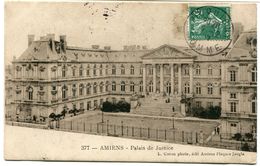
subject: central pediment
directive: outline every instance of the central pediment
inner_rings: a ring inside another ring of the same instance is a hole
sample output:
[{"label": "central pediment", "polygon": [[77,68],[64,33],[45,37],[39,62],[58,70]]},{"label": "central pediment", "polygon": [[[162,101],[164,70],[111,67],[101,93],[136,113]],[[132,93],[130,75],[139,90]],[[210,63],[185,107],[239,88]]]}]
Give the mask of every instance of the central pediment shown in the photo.
[{"label": "central pediment", "polygon": [[141,59],[192,59],[196,56],[194,56],[187,52],[185,52],[183,48],[177,46],[167,45],[163,45],[159,47],[155,49],[154,49],[150,52],[141,57],[143,58]]}]

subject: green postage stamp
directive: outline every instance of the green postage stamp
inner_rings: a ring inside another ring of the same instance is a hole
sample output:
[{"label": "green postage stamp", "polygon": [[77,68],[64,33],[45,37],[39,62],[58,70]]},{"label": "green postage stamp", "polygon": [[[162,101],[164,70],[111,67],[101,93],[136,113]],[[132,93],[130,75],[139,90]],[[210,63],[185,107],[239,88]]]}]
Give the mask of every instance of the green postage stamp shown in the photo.
[{"label": "green postage stamp", "polygon": [[230,7],[221,7],[223,6],[218,7],[210,6],[196,7],[192,6],[194,7],[189,7],[189,29],[188,27],[189,35],[189,39],[192,40],[230,40],[231,36],[231,26],[230,11]]}]

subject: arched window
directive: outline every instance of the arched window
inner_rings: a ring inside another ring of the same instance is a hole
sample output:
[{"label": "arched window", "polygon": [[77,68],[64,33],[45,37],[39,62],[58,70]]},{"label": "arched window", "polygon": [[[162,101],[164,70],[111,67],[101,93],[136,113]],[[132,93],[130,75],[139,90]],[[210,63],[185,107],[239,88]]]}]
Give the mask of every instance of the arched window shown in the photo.
[{"label": "arched window", "polygon": [[94,64],[93,69],[93,76],[96,76],[96,64]]},{"label": "arched window", "polygon": [[139,86],[139,91],[142,92],[143,92],[143,81],[140,81]]},{"label": "arched window", "polygon": [[201,71],[200,69],[200,65],[197,65],[195,69],[195,71],[196,75],[200,75]]},{"label": "arched window", "polygon": [[133,75],[134,75],[134,67],[135,66],[131,65],[130,70],[130,74]]},{"label": "arched window", "polygon": [[103,87],[104,85],[102,81],[99,86],[100,92],[101,93],[103,93]]},{"label": "arched window", "polygon": [[103,74],[103,67],[101,63],[100,66],[99,73],[101,77]]},{"label": "arched window", "polygon": [[112,67],[112,75],[116,75],[116,66],[114,64]]},{"label": "arched window", "polygon": [[75,97],[76,97],[76,92],[77,88],[76,84],[73,84],[72,87],[72,96]]},{"label": "arched window", "polygon": [[28,95],[28,100],[33,100],[33,89],[30,85],[27,89]]},{"label": "arched window", "polygon": [[107,93],[109,90],[109,83],[110,82],[106,81],[106,84],[105,87],[106,85],[105,89]]},{"label": "arched window", "polygon": [[79,89],[79,95],[82,96],[84,92],[84,85],[82,84],[80,84]]},{"label": "arched window", "polygon": [[134,82],[130,82],[130,92],[134,92],[135,90],[135,83]]},{"label": "arched window", "polygon": [[116,91],[116,82],[114,80],[112,83],[112,91]]},{"label": "arched window", "polygon": [[91,94],[91,84],[89,82],[86,87],[86,93],[87,95]]},{"label": "arched window", "polygon": [[62,68],[62,77],[66,77],[66,67],[65,64]]},{"label": "arched window", "polygon": [[171,93],[171,84],[172,83],[168,82],[166,84],[166,93],[169,94]]},{"label": "arched window", "polygon": [[90,76],[90,67],[88,63],[86,70],[86,75],[89,76]]},{"label": "arched window", "polygon": [[252,82],[256,82],[257,80],[257,70],[256,66],[254,66],[251,71],[251,80]]},{"label": "arched window", "polygon": [[149,92],[153,92],[153,82],[151,80],[148,85],[148,90]]},{"label": "arched window", "polygon": [[208,67],[208,75],[212,75],[213,71],[212,73],[212,66],[210,64]]},{"label": "arched window", "polygon": [[121,91],[124,92],[125,92],[125,82],[123,81],[121,81]]},{"label": "arched window", "polygon": [[63,85],[62,90],[62,99],[66,99],[67,97],[67,91],[68,89],[66,85]]},{"label": "arched window", "polygon": [[213,94],[213,87],[212,83],[208,83],[208,94]]},{"label": "arched window", "polygon": [[97,84],[98,83],[94,82],[93,87],[93,94],[96,94],[97,92]]},{"label": "arched window", "polygon": [[190,93],[190,87],[189,83],[185,83],[184,86],[184,93],[186,94]]},{"label": "arched window", "polygon": [[125,69],[124,65],[121,65],[121,75],[124,75],[125,73]]},{"label": "arched window", "polygon": [[201,87],[200,83],[197,83],[196,86],[196,94],[201,94]]}]

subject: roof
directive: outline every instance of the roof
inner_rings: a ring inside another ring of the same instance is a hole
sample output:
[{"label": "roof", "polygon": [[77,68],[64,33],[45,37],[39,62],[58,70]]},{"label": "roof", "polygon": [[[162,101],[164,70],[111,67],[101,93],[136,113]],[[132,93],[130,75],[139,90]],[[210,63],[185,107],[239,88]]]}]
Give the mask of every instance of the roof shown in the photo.
[{"label": "roof", "polygon": [[52,51],[51,48],[49,45],[49,41],[39,40],[41,41],[36,41],[32,42],[32,43],[22,54],[18,59],[20,62],[20,60],[23,61],[33,60],[38,61],[36,60],[43,61],[49,61],[58,60],[60,57],[56,51],[54,47]]},{"label": "roof", "polygon": [[256,43],[257,37],[256,30],[252,29],[253,30],[246,31],[240,34],[240,35],[236,42],[226,57],[226,59],[243,59],[252,60],[256,60],[256,56],[252,55],[252,54],[254,50],[256,54]]}]

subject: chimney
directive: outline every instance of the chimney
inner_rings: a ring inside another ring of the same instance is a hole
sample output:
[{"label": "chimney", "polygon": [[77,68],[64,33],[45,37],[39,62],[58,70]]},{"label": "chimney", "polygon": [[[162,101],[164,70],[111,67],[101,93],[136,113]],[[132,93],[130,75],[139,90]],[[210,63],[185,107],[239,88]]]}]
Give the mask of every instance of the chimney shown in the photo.
[{"label": "chimney", "polygon": [[92,45],[92,49],[99,49],[99,45]]},{"label": "chimney", "polygon": [[67,43],[66,39],[66,35],[60,35],[60,39],[61,51],[64,51],[62,52],[66,53]]},{"label": "chimney", "polygon": [[104,46],[104,50],[111,50],[111,46]]},{"label": "chimney", "polygon": [[28,47],[33,43],[35,36],[33,35],[28,35]]}]

